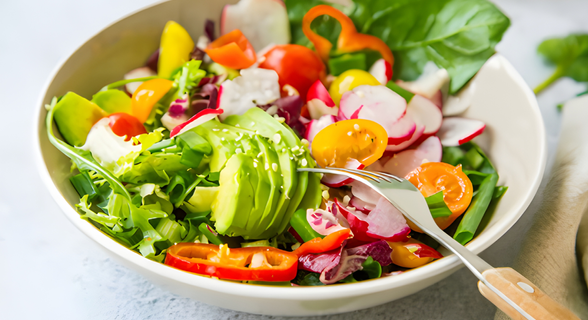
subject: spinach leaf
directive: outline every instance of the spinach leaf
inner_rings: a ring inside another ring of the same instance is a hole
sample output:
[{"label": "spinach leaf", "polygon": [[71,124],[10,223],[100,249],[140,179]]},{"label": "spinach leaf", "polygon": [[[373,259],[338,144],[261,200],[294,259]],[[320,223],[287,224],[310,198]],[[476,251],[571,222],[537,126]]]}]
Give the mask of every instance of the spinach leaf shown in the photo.
[{"label": "spinach leaf", "polygon": [[553,38],[543,41],[538,48],[538,53],[545,57],[548,62],[556,66],[554,73],[546,80],[535,88],[534,91],[537,95],[556,81],[563,77],[569,77],[579,82],[588,82],[588,34],[571,34],[562,38]]},{"label": "spinach leaf", "polygon": [[[455,93],[469,81],[495,52],[494,48],[510,25],[510,21],[497,7],[487,0],[354,0],[354,6],[345,9],[354,22],[359,32],[374,35],[386,42],[393,52],[396,60],[394,67],[394,78],[405,80],[415,80],[422,72],[425,64],[430,61],[447,70],[451,78],[450,93]],[[303,15],[313,6],[322,2],[318,1],[286,0],[291,26],[293,43],[304,43],[305,38],[300,28]],[[338,23],[332,19],[316,19],[314,23],[321,24],[316,26],[317,32],[331,41],[336,38],[334,29],[327,31],[319,29]]]}]

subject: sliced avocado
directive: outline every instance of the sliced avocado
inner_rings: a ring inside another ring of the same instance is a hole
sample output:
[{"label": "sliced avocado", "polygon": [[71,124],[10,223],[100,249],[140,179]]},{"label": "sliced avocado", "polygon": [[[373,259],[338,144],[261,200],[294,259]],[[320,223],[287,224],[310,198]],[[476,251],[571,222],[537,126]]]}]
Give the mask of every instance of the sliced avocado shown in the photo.
[{"label": "sliced avocado", "polygon": [[310,208],[315,209],[319,208],[322,202],[322,191],[320,187],[320,178],[318,173],[309,173],[308,184],[306,192],[301,202],[298,207],[298,209],[303,209],[305,210]]},{"label": "sliced avocado", "polygon": [[262,157],[258,158],[263,165],[264,171],[266,167],[270,186],[269,187],[269,193],[268,200],[261,218],[253,231],[254,236],[258,237],[265,231],[276,214],[280,197],[282,193],[279,187],[283,185],[283,180],[281,176],[281,169],[279,166],[279,159],[277,154],[266,139],[256,134],[255,138],[257,141]]},{"label": "sliced avocado", "polygon": [[218,194],[219,187],[196,187],[194,190],[193,195],[186,201],[191,205],[191,209],[195,212],[204,212],[211,211],[212,205]]},{"label": "sliced avocado", "polygon": [[230,157],[235,154],[237,149],[241,147],[240,139],[250,138],[251,132],[215,121],[209,121],[196,127],[192,130],[207,140],[212,147],[212,154],[210,158],[210,168],[211,172],[220,172],[223,168]]},{"label": "sliced avocado", "polygon": [[100,91],[94,95],[91,101],[96,104],[105,111],[110,114],[115,113],[123,113],[132,114],[131,103],[131,98],[124,92],[120,90],[114,89],[108,89],[110,90]]},{"label": "sliced avocado", "polygon": [[243,116],[230,116],[225,119],[224,123],[241,128],[249,129],[258,133],[263,137],[268,138],[277,154],[279,159],[279,166],[283,183],[279,188],[280,195],[275,213],[270,222],[267,230],[259,237],[270,237],[278,234],[283,218],[287,215],[290,203],[294,196],[298,182],[297,164],[295,158],[291,152],[291,148],[297,146],[299,141],[295,134],[290,130],[264,111],[258,108],[251,108]]},{"label": "sliced avocado", "polygon": [[242,143],[244,152],[253,159],[253,165],[257,171],[257,184],[253,186],[255,190],[254,205],[250,213],[246,227],[246,233],[241,235],[246,239],[254,238],[255,234],[254,232],[261,220],[269,199],[271,187],[269,177],[269,172],[271,168],[269,170],[265,168],[265,163],[256,157],[260,154],[260,149],[258,148],[256,140],[242,139]]},{"label": "sliced avocado", "polygon": [[253,159],[248,155],[241,153],[235,153],[227,162],[225,167],[220,174],[218,195],[212,205],[212,211],[211,220],[215,222],[215,229],[221,234],[231,236],[245,234],[247,222],[254,205],[255,188],[258,179],[257,175],[257,171],[253,165]]},{"label": "sliced avocado", "polygon": [[93,125],[102,118],[107,116],[107,113],[94,103],[72,92],[68,92],[63,96],[55,106],[54,117],[55,121],[60,132],[65,141],[74,146],[80,146],[84,145],[88,134]]}]

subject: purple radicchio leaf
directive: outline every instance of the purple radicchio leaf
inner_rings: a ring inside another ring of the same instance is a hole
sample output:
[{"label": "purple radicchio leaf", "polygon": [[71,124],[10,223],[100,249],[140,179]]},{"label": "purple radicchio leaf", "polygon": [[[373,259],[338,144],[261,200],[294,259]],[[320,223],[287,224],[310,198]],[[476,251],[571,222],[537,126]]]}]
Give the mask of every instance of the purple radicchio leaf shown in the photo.
[{"label": "purple radicchio leaf", "polygon": [[299,257],[299,261],[298,268],[304,270],[318,273],[322,273],[322,271],[329,267],[333,268],[339,264],[341,257],[343,246],[341,247],[330,251],[319,254],[306,254]]},{"label": "purple radicchio leaf", "polygon": [[206,55],[205,51],[204,51],[196,46],[195,46],[193,50],[190,55],[190,58],[193,60],[203,60],[205,55]]},{"label": "purple radicchio leaf", "polygon": [[275,105],[278,108],[276,113],[279,117],[283,117],[285,119],[285,123],[297,132],[299,136],[303,136],[306,131],[306,127],[300,120],[300,114],[302,107],[304,103],[303,99],[298,95],[293,95],[280,98],[276,100],[270,104],[266,105],[257,106],[266,111]]},{"label": "purple radicchio leaf", "polygon": [[336,265],[331,264],[321,272],[320,281],[325,284],[330,284],[335,283],[345,278],[354,272],[362,269],[362,265],[367,259],[370,256],[384,267],[392,263],[390,255],[392,251],[386,241],[381,240],[375,242],[352,248],[343,250],[341,256],[339,263]]},{"label": "purple radicchio leaf", "polygon": [[216,39],[215,34],[215,24],[213,20],[207,19],[205,22],[204,28],[204,32],[210,41],[211,42],[212,42]]},{"label": "purple radicchio leaf", "polygon": [[158,62],[160,51],[159,47],[155,52],[152,53],[145,64],[145,66],[157,73],[158,71]]},{"label": "purple radicchio leaf", "polygon": [[199,92],[195,93],[193,96],[192,108],[194,109],[195,113],[197,113],[205,109],[217,109],[218,95],[219,91],[217,86],[208,82],[207,84],[203,85]]}]

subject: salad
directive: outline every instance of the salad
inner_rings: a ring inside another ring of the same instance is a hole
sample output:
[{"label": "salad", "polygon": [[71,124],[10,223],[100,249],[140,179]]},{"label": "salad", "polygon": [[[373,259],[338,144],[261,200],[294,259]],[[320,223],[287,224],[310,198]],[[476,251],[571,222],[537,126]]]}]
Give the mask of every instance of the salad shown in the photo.
[{"label": "salad", "polygon": [[498,175],[488,156],[471,140],[484,132],[484,122],[456,116],[468,107],[468,103],[450,103],[451,95],[461,89],[491,55],[510,21],[495,7],[485,0],[356,0],[343,5],[313,0],[244,0],[224,8],[218,38],[209,19],[197,41],[179,24],[170,20],[163,29],[160,45],[144,66],[128,72],[122,80],[106,85],[90,98],[69,92],[47,104],[47,130],[50,142],[72,160],[71,183],[81,197],[76,207],[81,217],[117,241],[147,258],[193,273],[239,282],[294,286],[311,286],[354,282],[394,275],[439,259],[438,244],[411,223],[397,209],[368,187],[343,176],[302,172],[298,168],[333,167],[387,172],[408,179],[421,191],[437,224],[464,245],[486,225],[493,208],[508,188],[497,185]]}]

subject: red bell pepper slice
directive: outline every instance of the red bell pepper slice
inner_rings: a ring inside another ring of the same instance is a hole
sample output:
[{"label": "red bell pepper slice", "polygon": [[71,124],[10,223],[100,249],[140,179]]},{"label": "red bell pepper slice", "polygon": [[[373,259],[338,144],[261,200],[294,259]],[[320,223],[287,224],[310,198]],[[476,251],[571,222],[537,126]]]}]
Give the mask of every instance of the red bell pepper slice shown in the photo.
[{"label": "red bell pepper slice", "polygon": [[394,63],[394,58],[390,49],[386,43],[375,36],[359,33],[356,28],[352,20],[341,11],[333,7],[326,5],[319,5],[310,9],[303,18],[302,25],[302,30],[307,37],[313,44],[317,52],[325,62],[328,61],[332,46],[331,42],[325,38],[315,33],[311,28],[311,22],[321,15],[327,15],[339,21],[341,27],[341,31],[337,43],[337,50],[341,53],[347,53],[354,52],[366,49],[370,49],[379,52],[384,60],[388,61],[392,67]]},{"label": "red bell pepper slice", "polygon": [[332,233],[323,238],[318,237],[306,242],[293,252],[295,255],[300,256],[310,253],[321,253],[333,250],[341,246],[344,241],[349,238],[350,234],[350,229],[344,229]]},{"label": "red bell pepper slice", "polygon": [[244,281],[270,281],[274,282],[289,281],[296,277],[298,260],[298,256],[290,252],[270,247],[229,248],[225,245],[220,246],[211,244],[193,243],[179,243],[169,247],[164,264],[186,271],[204,275],[212,276],[222,279]]},{"label": "red bell pepper slice", "polygon": [[257,59],[255,51],[250,43],[240,30],[236,29],[222,36],[209,44],[205,51],[213,61],[227,67],[235,69],[244,69],[249,67],[255,63]]}]

